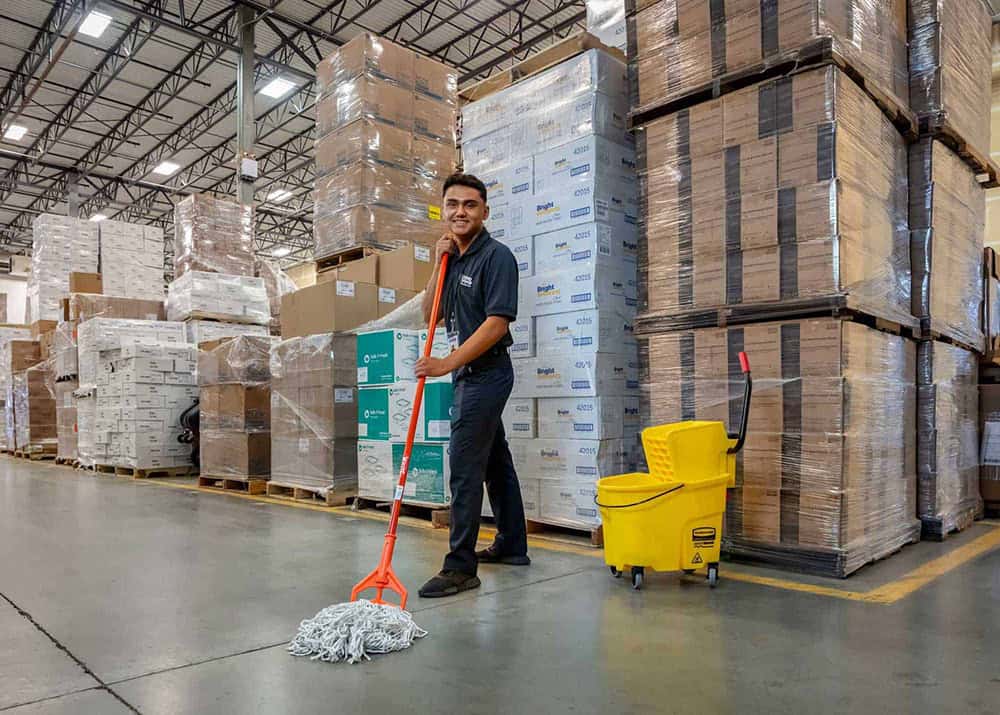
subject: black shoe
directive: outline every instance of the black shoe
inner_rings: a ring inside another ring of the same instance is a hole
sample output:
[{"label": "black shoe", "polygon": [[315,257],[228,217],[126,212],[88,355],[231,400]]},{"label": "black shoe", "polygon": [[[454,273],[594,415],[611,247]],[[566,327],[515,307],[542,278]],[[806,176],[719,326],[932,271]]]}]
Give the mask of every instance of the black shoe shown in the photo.
[{"label": "black shoe", "polygon": [[428,581],[419,591],[419,596],[423,598],[437,598],[455,595],[461,592],[479,587],[481,583],[477,576],[451,570],[443,570]]},{"label": "black shoe", "polygon": [[490,547],[476,552],[476,555],[480,563],[498,563],[521,566],[530,565],[530,558],[526,555],[517,556],[511,555],[501,555],[496,549],[496,545],[491,545]]}]

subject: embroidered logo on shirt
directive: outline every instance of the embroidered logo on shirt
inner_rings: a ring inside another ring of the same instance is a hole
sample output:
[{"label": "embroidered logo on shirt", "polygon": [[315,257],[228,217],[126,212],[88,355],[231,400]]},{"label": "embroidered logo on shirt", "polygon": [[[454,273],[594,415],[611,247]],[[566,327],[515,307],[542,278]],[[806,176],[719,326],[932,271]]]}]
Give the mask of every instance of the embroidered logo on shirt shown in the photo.
[{"label": "embroidered logo on shirt", "polygon": [[464,287],[472,287],[472,277],[468,275],[463,274],[460,278],[460,284]]}]

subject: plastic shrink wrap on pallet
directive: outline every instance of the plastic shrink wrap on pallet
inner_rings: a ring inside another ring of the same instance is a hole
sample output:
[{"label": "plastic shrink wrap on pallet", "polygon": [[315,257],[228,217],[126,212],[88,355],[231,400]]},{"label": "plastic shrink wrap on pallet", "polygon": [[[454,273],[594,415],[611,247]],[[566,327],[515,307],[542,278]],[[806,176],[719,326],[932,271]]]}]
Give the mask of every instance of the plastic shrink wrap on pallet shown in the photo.
[{"label": "plastic shrink wrap on pallet", "polygon": [[70,217],[50,214],[40,214],[32,223],[32,247],[31,270],[27,285],[27,311],[25,322],[29,324],[40,320],[57,321],[60,315],[60,301],[69,290],[69,273],[74,272],[96,273],[98,269],[99,232],[97,223]]},{"label": "plastic shrink wrap on pallet", "polygon": [[737,487],[730,492],[723,545],[734,553],[765,558],[769,562],[842,577],[920,537],[916,516],[915,345],[906,338],[831,317],[681,331],[649,336],[643,356],[643,424],[654,425],[694,419],[723,421],[732,432],[741,416],[743,380],[737,354],[744,350],[752,362],[754,385],[745,449],[737,458]]},{"label": "plastic shrink wrap on pallet", "polygon": [[927,537],[940,539],[949,532],[966,527],[982,512],[983,506],[979,490],[979,413],[978,361],[975,354],[956,346],[936,341],[919,342],[917,353],[917,436],[918,514],[923,523],[923,531]]},{"label": "plastic shrink wrap on pallet", "polygon": [[293,338],[276,343],[271,348],[271,479],[273,483],[321,492],[344,492],[352,494],[357,484],[356,340],[354,336],[328,333]]},{"label": "plastic shrink wrap on pallet", "polygon": [[8,345],[11,340],[17,340],[30,341],[30,328],[9,327],[0,327],[0,422],[0,448],[14,450],[13,435],[8,440],[7,431],[8,423],[13,430],[13,405],[12,400],[8,400],[8,390],[11,386],[12,374],[12,355]]},{"label": "plastic shrink wrap on pallet", "polygon": [[48,362],[44,361],[12,375],[12,394],[14,405],[14,443],[15,449],[30,453],[50,453],[54,454],[57,446],[56,409],[55,397],[49,377],[50,369]]},{"label": "plastic shrink wrap on pallet", "polygon": [[174,261],[175,280],[191,270],[243,276],[253,276],[254,234],[254,214],[252,205],[244,205],[228,199],[218,198],[205,194],[194,194],[178,202],[175,208]]},{"label": "plastic shrink wrap on pallet", "polygon": [[270,307],[264,279],[248,275],[234,275],[190,270],[175,280],[169,286],[166,306],[168,320],[177,321],[192,319],[206,319],[268,326],[270,320]]},{"label": "plastic shrink wrap on pallet", "polygon": [[785,63],[791,67],[834,54],[883,94],[892,96],[899,105],[906,107],[908,91],[906,0],[845,0],[836,3],[825,0],[800,0],[793,2],[689,2],[682,0],[636,0],[628,16],[629,57],[633,108],[642,111],[688,95],[713,96],[713,83]]},{"label": "plastic shrink wrap on pallet", "polygon": [[654,121],[639,134],[640,180],[646,209],[640,222],[640,284],[647,287],[639,313],[671,324],[682,313],[697,321],[697,312],[731,311],[766,319],[773,303],[835,301],[857,310],[905,324],[914,322],[910,314],[910,266],[907,224],[907,148],[901,136],[874,103],[839,68],[826,67],[755,85]]}]

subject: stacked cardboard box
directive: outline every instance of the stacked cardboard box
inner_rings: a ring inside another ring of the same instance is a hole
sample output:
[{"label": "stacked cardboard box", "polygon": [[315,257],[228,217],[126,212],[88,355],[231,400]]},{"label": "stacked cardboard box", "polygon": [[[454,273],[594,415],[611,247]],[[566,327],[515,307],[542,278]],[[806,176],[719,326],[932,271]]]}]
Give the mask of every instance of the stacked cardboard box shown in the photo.
[{"label": "stacked cardboard box", "polygon": [[179,278],[190,270],[242,276],[253,276],[253,208],[233,201],[204,194],[194,194],[180,201],[175,208],[174,269],[175,278]]},{"label": "stacked cardboard box", "polygon": [[979,421],[981,437],[979,480],[979,487],[985,508],[993,512],[1000,511],[1000,384],[979,384]]},{"label": "stacked cardboard box", "polygon": [[357,339],[349,335],[319,334],[287,339],[272,345],[270,353],[271,387],[271,483],[305,489],[323,495],[333,494],[355,495],[358,477],[355,349]]},{"label": "stacked cardboard box", "polygon": [[979,406],[978,361],[976,354],[956,346],[936,341],[926,341],[919,344],[917,355],[917,422],[918,514],[923,524],[923,532],[926,537],[939,539],[950,532],[964,528],[982,514],[983,505],[979,490]]},{"label": "stacked cardboard box", "polygon": [[981,0],[909,0],[909,98],[911,108],[930,124],[942,126],[946,123],[952,132],[963,138],[980,157],[987,158],[990,152],[991,58],[991,7]]},{"label": "stacked cardboard box", "polygon": [[0,326],[0,422],[0,448],[14,450],[13,441],[7,442],[7,423],[13,424],[13,405],[10,406],[10,417],[8,417],[8,389],[11,385],[13,366],[22,369],[30,365],[24,365],[12,352],[8,345],[13,340],[30,340],[30,330],[26,327]]},{"label": "stacked cardboard box", "polygon": [[167,302],[167,315],[169,320],[182,321],[194,319],[206,319],[268,326],[270,322],[270,305],[263,278],[243,275],[236,275],[189,270],[169,284]]},{"label": "stacked cardboard box", "polygon": [[297,290],[297,287],[290,277],[283,271],[277,263],[255,257],[255,274],[264,281],[265,291],[268,298],[270,316],[269,329],[271,335],[280,335],[280,309],[282,297]]},{"label": "stacked cardboard box", "polygon": [[99,253],[98,223],[65,216],[42,214],[35,219],[32,228],[33,236],[31,270],[27,287],[27,311],[26,322],[49,321],[58,321],[60,313],[60,301],[69,291],[69,276],[71,272],[97,273]]},{"label": "stacked cardboard box", "polygon": [[98,222],[100,249],[100,268],[103,286],[101,292],[110,296],[150,300],[162,300],[164,291],[164,245],[163,232],[160,227],[105,220]]},{"label": "stacked cardboard box", "polygon": [[188,343],[197,345],[203,342],[242,335],[265,335],[269,332],[267,326],[208,320],[189,319],[184,324]]},{"label": "stacked cardboard box", "polygon": [[[162,446],[166,444],[168,432],[179,427],[175,415],[179,407],[192,405],[197,398],[194,358],[182,350],[168,354],[161,352],[173,348],[187,348],[184,323],[95,317],[81,322],[77,327],[79,387],[77,391],[78,457],[83,466],[100,464],[150,469],[167,456],[169,463],[175,461],[176,454],[163,454]],[[163,422],[155,430],[135,431],[136,421]],[[171,410],[170,415],[161,412],[140,414],[138,409]],[[120,374],[114,378],[109,377],[116,368],[115,361],[119,361]],[[171,440],[171,450],[180,452]],[[136,357],[149,358],[135,362]],[[189,445],[186,454],[190,457]]]},{"label": "stacked cardboard box", "polygon": [[730,493],[724,537],[728,550],[799,568],[843,576],[917,538],[915,478],[915,345],[904,338],[831,317],[663,333],[649,337],[645,381],[652,396],[647,408],[649,425],[696,419],[722,421],[734,432],[740,420],[742,375],[737,354],[744,350],[750,357],[755,385],[745,448],[737,459],[737,488]]},{"label": "stacked cardboard box", "polygon": [[640,134],[640,158],[646,207],[643,220],[644,248],[641,279],[646,288],[643,314],[673,320],[678,314],[740,307],[764,316],[780,302],[841,297],[850,307],[904,323],[910,322],[906,144],[882,112],[846,74],[832,65],[776,80],[762,82],[649,123]]},{"label": "stacked cardboard box", "polygon": [[457,75],[453,69],[366,32],[353,39],[317,65],[318,86],[316,159],[317,179],[313,195],[314,211],[315,257],[320,258],[357,246],[398,247],[410,241],[431,243],[442,233],[439,185],[454,165],[454,133],[457,104]]},{"label": "stacked cardboard box", "polygon": [[16,450],[32,455],[43,454],[56,456],[57,447],[56,406],[50,375],[50,369],[46,360],[12,375],[12,394],[14,406],[14,445]]},{"label": "stacked cardboard box", "polygon": [[[198,402],[198,388],[195,382],[197,349],[178,340],[172,344],[139,341],[122,343],[121,347],[100,351],[99,360],[104,368],[98,372],[96,429],[94,438],[96,463],[143,470],[182,467],[192,465],[191,445],[179,442],[181,415]],[[183,334],[179,323],[174,338]]]},{"label": "stacked cardboard box", "polygon": [[270,348],[273,342],[269,336],[239,336],[200,344],[198,356],[200,468],[201,474],[239,481],[264,480],[269,478],[271,466]]},{"label": "stacked cardboard box", "polygon": [[[357,379],[358,489],[360,495],[380,500],[392,500],[414,405],[416,382],[414,367],[423,344],[419,330],[390,329],[360,333],[357,338]],[[450,504],[448,441],[450,437],[450,413],[452,402],[451,375],[427,381],[419,411],[415,440],[404,497],[405,502],[439,506]],[[436,338],[437,355],[448,343]]]},{"label": "stacked cardboard box", "polygon": [[0,374],[4,388],[4,431],[5,449],[12,451],[16,448],[16,420],[14,392],[14,375],[22,372],[38,364],[41,360],[40,346],[38,341],[30,340],[30,331],[22,330],[5,338],[0,346]]},{"label": "stacked cardboard box", "polygon": [[587,31],[596,37],[607,46],[617,48],[624,53],[628,52],[628,40],[626,16],[626,0],[586,0],[586,10],[587,14],[586,23]]},{"label": "stacked cardboard box", "polygon": [[593,499],[598,477],[620,473],[636,461],[637,425],[625,419],[625,404],[638,396],[638,352],[631,328],[636,306],[636,224],[638,197],[634,150],[623,123],[627,105],[625,64],[603,50],[592,49],[463,108],[463,154],[467,168],[486,183],[491,214],[486,227],[515,255],[520,275],[518,319],[512,326],[515,384],[504,419],[528,519],[581,528],[595,528],[600,520]]},{"label": "stacked cardboard box", "polygon": [[642,111],[711,87],[712,81],[738,73],[748,74],[784,62],[816,60],[830,49],[881,91],[906,101],[907,93],[907,0],[846,0],[834,3],[823,0],[799,0],[795,2],[687,2],[683,0],[638,0],[628,20],[628,30],[634,107]]},{"label": "stacked cardboard box", "polygon": [[949,338],[979,352],[983,351],[984,337],[981,323],[983,242],[985,227],[985,193],[976,180],[976,172],[940,141],[927,137],[910,146],[910,179],[909,216],[912,275],[912,311],[921,321],[924,334]]}]

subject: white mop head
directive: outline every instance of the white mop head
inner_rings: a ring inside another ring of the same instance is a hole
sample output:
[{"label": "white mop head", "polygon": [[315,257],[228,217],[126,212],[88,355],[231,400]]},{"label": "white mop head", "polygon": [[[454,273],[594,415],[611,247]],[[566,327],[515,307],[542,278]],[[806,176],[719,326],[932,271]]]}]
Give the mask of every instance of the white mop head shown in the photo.
[{"label": "white mop head", "polygon": [[314,660],[355,663],[370,658],[370,654],[382,654],[402,650],[410,647],[415,639],[425,637],[428,633],[415,624],[410,613],[396,607],[376,604],[364,599],[353,602],[336,604],[323,609],[314,618],[301,621],[297,634],[287,648],[293,656],[309,656]]}]

